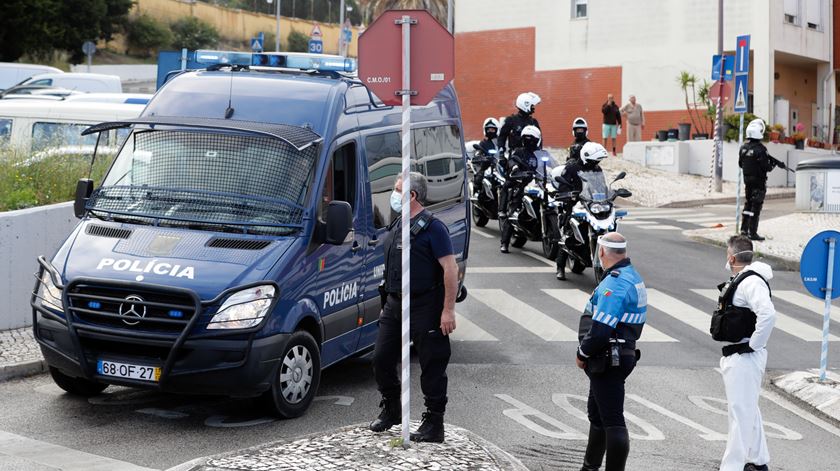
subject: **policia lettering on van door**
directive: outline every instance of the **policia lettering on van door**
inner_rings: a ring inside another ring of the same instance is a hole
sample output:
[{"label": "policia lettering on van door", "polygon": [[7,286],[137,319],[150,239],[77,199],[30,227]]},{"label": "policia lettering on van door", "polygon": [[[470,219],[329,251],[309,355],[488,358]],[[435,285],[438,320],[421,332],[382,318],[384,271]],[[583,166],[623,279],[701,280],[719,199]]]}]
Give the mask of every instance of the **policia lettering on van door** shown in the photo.
[{"label": "policia lettering on van door", "polygon": [[[421,371],[421,385],[427,410],[417,431],[409,436],[412,441],[444,442],[444,415],[447,402],[447,380],[446,370],[451,353],[449,335],[456,327],[454,308],[458,286],[458,270],[447,226],[424,208],[421,202],[426,201],[427,187],[425,176],[411,172],[411,320],[410,333],[413,344],[419,355]],[[401,422],[400,381],[397,370],[401,356],[401,280],[402,268],[401,225],[399,217],[391,224],[385,243],[385,279],[381,289],[384,300],[374,354],[374,369],[377,385],[382,397],[380,414],[369,426],[373,432],[382,432]],[[402,180],[398,178],[391,197],[391,207],[398,215],[401,211]]]}]

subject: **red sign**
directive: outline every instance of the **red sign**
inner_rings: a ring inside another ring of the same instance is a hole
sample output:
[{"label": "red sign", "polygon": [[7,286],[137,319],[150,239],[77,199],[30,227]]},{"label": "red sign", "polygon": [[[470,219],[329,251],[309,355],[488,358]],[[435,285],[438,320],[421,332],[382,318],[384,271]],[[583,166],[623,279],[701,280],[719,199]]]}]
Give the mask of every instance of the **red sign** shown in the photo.
[{"label": "red sign", "polygon": [[390,105],[400,105],[402,98],[397,94],[402,88],[402,25],[394,22],[406,15],[417,22],[411,25],[411,65],[410,87],[418,93],[411,97],[411,105],[427,105],[454,77],[454,38],[431,14],[424,10],[388,10],[375,20],[359,38],[359,78],[384,103]]},{"label": "red sign", "polygon": [[715,81],[711,86],[709,91],[711,100],[713,104],[714,104],[719,96],[722,104],[726,104],[730,99],[732,92],[731,86],[727,82]]}]

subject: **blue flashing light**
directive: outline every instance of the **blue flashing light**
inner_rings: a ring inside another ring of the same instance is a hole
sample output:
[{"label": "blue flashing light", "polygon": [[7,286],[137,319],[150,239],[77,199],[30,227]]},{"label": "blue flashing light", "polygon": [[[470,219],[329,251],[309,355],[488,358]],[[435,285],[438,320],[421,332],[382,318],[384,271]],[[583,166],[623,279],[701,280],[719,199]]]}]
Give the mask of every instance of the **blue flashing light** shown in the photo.
[{"label": "blue flashing light", "polygon": [[252,53],[246,53],[231,51],[197,50],[195,56],[195,61],[200,64],[207,65],[228,65],[250,66]]},{"label": "blue flashing light", "polygon": [[199,50],[196,54],[195,61],[203,65],[229,65],[310,70],[351,73],[357,71],[357,63],[355,59],[332,55],[295,53],[248,53],[229,51]]},{"label": "blue flashing light", "polygon": [[177,310],[170,310],[168,314],[170,318],[176,318],[178,319],[183,318],[184,314],[183,311]]},{"label": "blue flashing light", "polygon": [[92,309],[100,309],[101,307],[101,303],[97,301],[89,301],[88,303],[88,307]]}]

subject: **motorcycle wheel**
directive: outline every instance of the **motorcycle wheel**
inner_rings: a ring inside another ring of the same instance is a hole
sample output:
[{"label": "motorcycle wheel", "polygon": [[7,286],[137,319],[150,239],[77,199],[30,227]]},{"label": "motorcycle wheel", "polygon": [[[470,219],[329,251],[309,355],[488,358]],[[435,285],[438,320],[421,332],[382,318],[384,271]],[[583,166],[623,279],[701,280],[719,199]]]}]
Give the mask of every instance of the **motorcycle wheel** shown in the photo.
[{"label": "motorcycle wheel", "polygon": [[526,244],[528,240],[527,236],[521,235],[516,235],[513,239],[512,243],[510,244],[515,248],[521,248]]},{"label": "motorcycle wheel", "polygon": [[571,269],[572,273],[577,274],[579,274],[583,273],[586,267],[582,262],[575,260],[572,265]]},{"label": "motorcycle wheel", "polygon": [[558,243],[553,239],[549,237],[544,236],[542,240],[542,246],[544,257],[550,260],[555,260],[557,257],[559,249]]},{"label": "motorcycle wheel", "polygon": [[472,217],[475,227],[483,227],[487,225],[489,218],[481,211],[474,207],[472,209]]}]

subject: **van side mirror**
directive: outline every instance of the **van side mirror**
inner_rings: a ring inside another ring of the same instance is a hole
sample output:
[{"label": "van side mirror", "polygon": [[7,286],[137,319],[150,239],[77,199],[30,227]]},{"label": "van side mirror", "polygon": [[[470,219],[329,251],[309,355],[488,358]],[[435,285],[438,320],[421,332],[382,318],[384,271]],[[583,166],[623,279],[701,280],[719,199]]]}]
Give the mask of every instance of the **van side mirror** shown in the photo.
[{"label": "van side mirror", "polygon": [[349,203],[342,201],[331,201],[328,205],[326,215],[325,243],[333,245],[342,245],[353,227],[353,220],[352,209]]},{"label": "van side mirror", "polygon": [[74,211],[75,216],[80,219],[84,217],[86,213],[86,204],[93,191],[93,181],[90,179],[83,179],[78,180],[75,194]]}]

